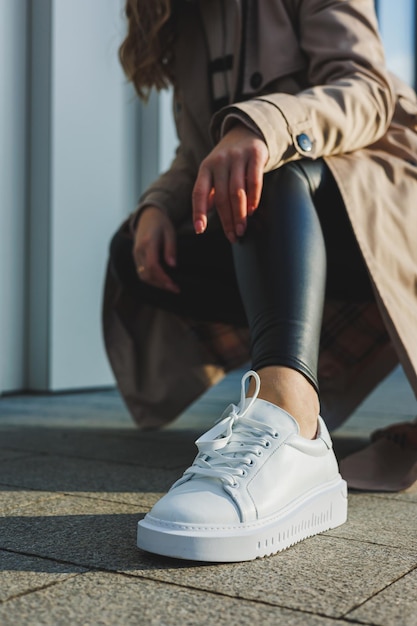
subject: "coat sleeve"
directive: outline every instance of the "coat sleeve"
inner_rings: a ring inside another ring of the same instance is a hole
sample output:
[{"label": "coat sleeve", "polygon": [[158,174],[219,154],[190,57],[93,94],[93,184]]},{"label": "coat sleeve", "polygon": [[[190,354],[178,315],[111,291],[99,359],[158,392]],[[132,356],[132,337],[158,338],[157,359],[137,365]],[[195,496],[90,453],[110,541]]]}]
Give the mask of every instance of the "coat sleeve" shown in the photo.
[{"label": "coat sleeve", "polygon": [[191,194],[195,180],[195,174],[190,165],[191,160],[187,158],[184,152],[184,148],[181,143],[176,151],[175,156],[168,170],[160,175],[147,189],[143,194],[140,199],[136,210],[132,216],[131,223],[133,228],[141,211],[144,207],[150,205],[155,206],[166,212],[175,224],[181,223],[190,213]]},{"label": "coat sleeve", "polygon": [[316,158],[355,151],[373,143],[384,135],[390,123],[394,111],[395,101],[392,85],[385,65],[385,59],[372,0],[294,0],[299,44],[307,60],[308,88],[294,95],[285,93],[270,93],[224,108],[213,118],[211,127],[212,137],[216,141],[228,130],[231,120],[239,119],[259,132],[263,137],[269,149],[269,158],[265,170],[269,171],[297,158]]}]

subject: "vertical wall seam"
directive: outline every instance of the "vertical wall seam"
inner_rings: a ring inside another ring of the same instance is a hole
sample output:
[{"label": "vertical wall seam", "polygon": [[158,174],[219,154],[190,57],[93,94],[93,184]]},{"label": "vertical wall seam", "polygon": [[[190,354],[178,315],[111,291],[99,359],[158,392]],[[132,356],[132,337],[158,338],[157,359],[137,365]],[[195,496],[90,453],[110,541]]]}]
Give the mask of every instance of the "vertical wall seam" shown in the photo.
[{"label": "vertical wall seam", "polygon": [[52,0],[38,0],[32,6],[30,17],[31,42],[30,85],[30,156],[29,179],[30,194],[29,211],[29,257],[30,261],[29,274],[29,373],[28,380],[30,389],[48,390],[50,377],[50,311],[51,209],[51,148],[52,82]]}]

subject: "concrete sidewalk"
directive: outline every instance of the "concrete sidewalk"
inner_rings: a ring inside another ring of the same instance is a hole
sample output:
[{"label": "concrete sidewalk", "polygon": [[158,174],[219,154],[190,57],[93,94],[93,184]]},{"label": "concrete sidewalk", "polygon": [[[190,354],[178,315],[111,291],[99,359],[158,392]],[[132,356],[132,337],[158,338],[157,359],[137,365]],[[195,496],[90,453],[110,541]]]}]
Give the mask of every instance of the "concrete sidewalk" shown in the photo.
[{"label": "concrete sidewalk", "polygon": [[[417,486],[399,494],[350,493],[348,520],[344,526],[302,542],[276,556],[248,563],[214,565],[194,564],[145,555],[135,547],[136,523],[190,463],[195,454],[194,439],[216,419],[228,403],[239,400],[241,371],[230,375],[163,432],[138,433],[115,390],[65,395],[0,397],[0,626],[61,625],[179,625],[243,625],[328,626],[335,624],[368,624],[384,626],[417,626]],[[417,412],[416,401],[400,369],[391,376],[333,437],[339,459],[348,451],[365,445],[370,432],[381,426],[414,418]]]}]

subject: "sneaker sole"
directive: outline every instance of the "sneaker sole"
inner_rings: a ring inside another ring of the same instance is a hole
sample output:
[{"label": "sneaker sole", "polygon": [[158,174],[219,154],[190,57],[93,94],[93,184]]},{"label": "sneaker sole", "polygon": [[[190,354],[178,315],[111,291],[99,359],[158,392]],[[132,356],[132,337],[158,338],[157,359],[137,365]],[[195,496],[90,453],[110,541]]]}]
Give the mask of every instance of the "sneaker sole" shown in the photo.
[{"label": "sneaker sole", "polygon": [[168,523],[148,515],[138,523],[137,546],[145,551],[164,556],[187,560],[207,562],[232,562],[247,561],[271,555],[283,550],[300,541],[343,524],[347,518],[347,484],[342,478],[318,492],[312,493],[288,507],[276,517],[250,524],[241,524],[234,527],[209,528],[195,525]]}]

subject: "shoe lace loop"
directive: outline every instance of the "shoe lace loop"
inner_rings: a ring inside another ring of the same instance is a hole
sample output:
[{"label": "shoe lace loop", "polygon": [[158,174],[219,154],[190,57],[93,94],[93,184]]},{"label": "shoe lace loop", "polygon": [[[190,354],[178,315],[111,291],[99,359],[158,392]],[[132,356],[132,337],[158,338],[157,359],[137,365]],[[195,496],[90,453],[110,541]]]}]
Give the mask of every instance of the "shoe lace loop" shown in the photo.
[{"label": "shoe lace loop", "polygon": [[[245,467],[252,467],[255,463],[254,458],[262,455],[264,449],[270,446],[270,437],[276,437],[276,432],[272,428],[253,420],[246,416],[257,399],[260,388],[260,380],[257,373],[251,370],[242,377],[240,402],[238,406],[233,404],[229,406],[216,424],[196,441],[199,452],[192,466],[185,472],[184,477],[191,475],[216,478],[233,487],[237,486],[237,477],[246,475],[247,471]],[[252,376],[255,380],[255,392],[245,408],[245,384],[247,379]]]}]

